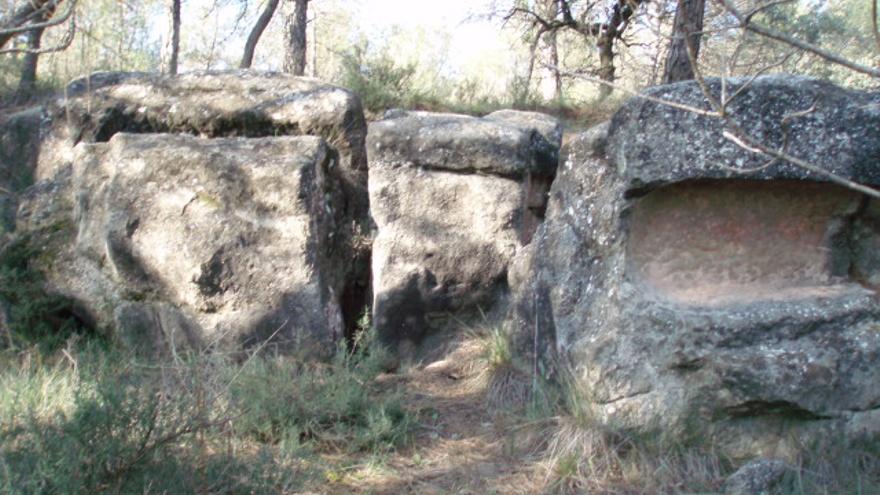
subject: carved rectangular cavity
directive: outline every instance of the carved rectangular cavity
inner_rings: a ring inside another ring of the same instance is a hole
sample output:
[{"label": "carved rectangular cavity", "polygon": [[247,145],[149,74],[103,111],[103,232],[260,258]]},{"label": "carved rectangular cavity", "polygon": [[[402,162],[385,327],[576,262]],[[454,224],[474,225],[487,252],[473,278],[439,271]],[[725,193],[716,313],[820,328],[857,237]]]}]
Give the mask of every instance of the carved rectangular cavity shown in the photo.
[{"label": "carved rectangular cavity", "polygon": [[719,180],[680,183],[656,190],[637,201],[632,211],[627,249],[627,269],[630,280],[657,296],[684,304],[708,306],[775,300],[789,300],[820,296],[832,296],[853,288],[853,270],[858,264],[853,258],[853,225],[857,225],[863,199],[861,195],[834,185],[793,181],[775,181]]}]

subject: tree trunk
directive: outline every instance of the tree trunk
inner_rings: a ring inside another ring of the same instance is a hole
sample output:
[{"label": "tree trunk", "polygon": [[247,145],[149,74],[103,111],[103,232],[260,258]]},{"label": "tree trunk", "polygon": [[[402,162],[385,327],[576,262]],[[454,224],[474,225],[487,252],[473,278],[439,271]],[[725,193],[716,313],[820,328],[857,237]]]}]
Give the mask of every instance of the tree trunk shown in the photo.
[{"label": "tree trunk", "polygon": [[[25,101],[32,97],[36,90],[37,72],[41,42],[45,28],[37,28],[27,32],[27,47],[28,51],[24,56],[20,79],[17,91],[16,99],[19,101]],[[41,23],[49,20],[54,13],[56,3],[48,4],[42,15],[35,21]]]},{"label": "tree trunk", "polygon": [[[553,98],[558,102],[562,97],[562,78],[559,63],[558,40],[558,32],[552,29],[548,34],[546,40],[550,53],[550,58],[551,70],[554,80],[554,94]],[[546,0],[546,14],[548,18],[557,21],[560,14],[558,0]]]},{"label": "tree trunk", "polygon": [[0,32],[0,49],[11,39],[20,33],[16,28],[20,28],[31,21],[38,22],[43,22],[39,18],[35,18],[41,10],[44,12],[53,12],[61,0],[30,0],[23,3],[11,16],[0,19]]},{"label": "tree trunk", "polygon": [[562,97],[562,78],[559,63],[559,59],[557,37],[557,31],[553,31],[547,35],[547,41],[550,51],[550,59],[551,69],[554,79],[554,100],[560,101]]},{"label": "tree trunk", "polygon": [[599,99],[603,100],[612,94],[613,88],[610,84],[614,82],[616,69],[614,65],[613,36],[600,36],[597,46],[599,51],[600,66],[598,73],[600,80],[609,84],[601,84],[599,88]]},{"label": "tree trunk", "polygon": [[529,50],[529,54],[530,54],[528,67],[525,80],[525,85],[527,89],[531,89],[531,84],[534,73],[534,69],[536,61],[538,45],[541,39],[542,33],[539,32],[531,43]]},{"label": "tree trunk", "polygon": [[256,47],[265,29],[268,25],[277,9],[279,0],[267,0],[265,7],[259,17],[250,33],[246,43],[241,61],[239,67],[243,69],[251,68]]},{"label": "tree trunk", "polygon": [[645,0],[618,0],[612,9],[608,21],[597,29],[590,29],[598,38],[597,45],[600,60],[599,75],[600,80],[610,84],[602,84],[598,91],[600,99],[606,99],[614,91],[611,85],[615,80],[614,52],[613,50],[615,41],[627,29],[630,19],[636,10]]},{"label": "tree trunk", "polygon": [[[705,0],[679,0],[673,24],[673,31],[667,56],[663,80],[664,84],[693,79],[694,73],[690,60],[698,60],[705,7]],[[691,51],[691,55],[688,54],[688,47]]]},{"label": "tree trunk", "polygon": [[284,71],[296,75],[304,75],[306,63],[307,49],[306,42],[307,12],[308,0],[285,0],[288,4],[293,3],[293,11],[288,13],[285,20],[285,55],[283,67]]},{"label": "tree trunk", "polygon": [[178,74],[178,66],[180,43],[181,13],[181,0],[169,0],[168,6],[170,18],[169,19],[169,27],[164,47],[162,61],[162,72],[167,74],[174,75]]}]

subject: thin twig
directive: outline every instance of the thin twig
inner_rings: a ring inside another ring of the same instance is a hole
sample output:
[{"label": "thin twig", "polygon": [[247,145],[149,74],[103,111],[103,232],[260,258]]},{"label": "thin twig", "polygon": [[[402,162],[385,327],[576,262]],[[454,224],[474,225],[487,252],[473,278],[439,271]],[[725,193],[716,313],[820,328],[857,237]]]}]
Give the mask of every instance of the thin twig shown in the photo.
[{"label": "thin twig", "polygon": [[[770,148],[749,135],[740,126],[726,111],[719,100],[713,96],[706,83],[699,71],[695,70],[695,79],[713,110],[705,110],[688,105],[643,94],[633,91],[610,82],[579,74],[573,76],[595,83],[607,85],[636,97],[642,99],[673,108],[713,118],[721,118],[727,127],[723,132],[724,137],[743,149],[759,154],[763,154],[775,159],[787,162],[797,167],[819,175],[831,182],[880,200],[880,191],[845,178],[783,151]],[[740,170],[730,167],[722,167],[734,170]],[[743,169],[745,174],[751,169]],[[765,168],[766,163],[757,169]]]},{"label": "thin twig", "polygon": [[812,53],[828,61],[848,68],[854,71],[874,77],[880,78],[880,70],[859,64],[815,45],[795,38],[783,33],[759,24],[752,22],[751,18],[738,10],[731,0],[718,0],[723,7],[740,22],[740,27],[760,35],[789,45],[804,51]]},{"label": "thin twig", "polygon": [[[40,48],[36,49],[30,48],[12,48],[0,50],[0,55],[5,54],[21,53],[28,54],[39,54],[59,52],[68,48],[74,39],[77,25],[76,22],[76,15],[74,14],[70,19],[67,30],[63,39],[57,44],[48,48]],[[38,29],[38,28],[32,28],[28,30]]]},{"label": "thin twig", "polygon": [[[0,29],[0,35],[15,35],[24,33],[36,29],[52,27],[66,22],[70,17],[74,15],[77,0],[68,0],[67,8],[62,16],[42,22],[25,24],[13,27]],[[48,2],[42,7],[29,16],[33,17],[47,10],[47,6],[52,5],[57,5],[60,1],[56,2]]]},{"label": "thin twig", "polygon": [[[831,182],[862,193],[872,197],[880,199],[880,191],[867,186],[862,185],[787,153],[787,135],[782,147],[778,150],[770,148],[744,131],[737,121],[727,111],[726,104],[717,100],[711,93],[703,75],[692,56],[691,50],[687,49],[694,71],[694,76],[704,95],[723,120],[727,128],[723,135],[727,139],[744,148],[759,154],[764,154],[779,160],[783,160],[803,169],[812,172],[825,178]],[[782,125],[785,130],[788,119],[812,113],[815,109],[815,101],[809,110],[801,112],[796,112],[783,118]],[[750,84],[756,79],[752,78],[746,84]],[[728,0],[718,0],[724,2]]]},{"label": "thin twig", "polygon": [[289,322],[289,318],[283,322],[278,328],[254,350],[242,364],[237,372],[227,384],[225,389],[229,389],[241,374],[249,362],[254,359],[254,358],[287,324]]},{"label": "thin twig", "polygon": [[638,98],[665,105],[670,107],[704,116],[715,117],[720,116],[713,110],[706,110],[673,101],[655,97],[641,93],[602,79],[576,72],[563,72],[564,75],[580,79],[602,85],[608,86],[614,89]]}]

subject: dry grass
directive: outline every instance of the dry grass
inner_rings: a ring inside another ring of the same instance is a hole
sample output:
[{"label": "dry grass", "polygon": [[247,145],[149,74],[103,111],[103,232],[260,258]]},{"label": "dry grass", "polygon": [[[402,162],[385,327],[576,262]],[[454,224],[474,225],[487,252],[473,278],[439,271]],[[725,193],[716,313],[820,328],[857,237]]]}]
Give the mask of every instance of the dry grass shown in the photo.
[{"label": "dry grass", "polygon": [[619,431],[599,425],[586,426],[561,416],[545,454],[545,481],[548,491],[556,493],[674,493],[687,492],[710,493],[719,491],[730,466],[721,457],[708,451],[644,444]]},{"label": "dry grass", "polygon": [[[62,428],[49,428],[50,433],[110,424],[120,432],[95,453],[119,441],[125,459],[134,459],[118,492],[136,492],[150,477],[163,476],[175,486],[207,491],[227,482],[229,489],[260,493],[417,493],[506,494],[571,493],[612,494],[717,493],[737,466],[705,444],[678,445],[669,439],[616,427],[594,415],[589,393],[570,379],[548,386],[521,370],[502,332],[482,331],[455,340],[448,353],[397,374],[380,374],[369,382],[353,363],[340,362],[320,372],[270,361],[254,362],[242,372],[221,362],[202,362],[198,369],[180,364],[155,370],[163,390],[180,391],[164,395],[154,410],[137,389],[119,389],[113,380],[130,380],[119,372],[132,366],[99,358],[106,382],[91,380],[85,367],[88,355],[68,349],[72,359],[60,355],[40,363],[36,354],[0,363],[4,371],[0,376],[0,431],[8,441],[0,445],[0,492],[34,493],[11,485],[38,478],[15,471],[25,460],[47,473],[41,459],[54,459],[52,452],[38,449],[25,458],[35,444],[28,439],[44,439],[66,448],[76,446],[57,436],[46,437],[36,426],[51,425],[66,417]],[[879,494],[880,458],[869,449],[811,447],[792,470],[788,493],[825,494]],[[155,439],[171,438],[188,417],[210,421],[173,441],[147,443],[149,453],[140,456],[142,435],[130,443],[122,433],[143,431],[126,426],[125,417],[137,417],[155,424]],[[388,434],[387,414],[369,404],[396,396],[410,422],[410,442],[396,442]],[[77,415],[83,404],[108,417]],[[363,401],[358,380],[368,384],[368,401]],[[307,372],[308,382],[297,382],[297,375]],[[316,408],[301,403],[307,394]],[[352,423],[352,410],[363,419]],[[337,419],[324,413],[338,410]]]}]

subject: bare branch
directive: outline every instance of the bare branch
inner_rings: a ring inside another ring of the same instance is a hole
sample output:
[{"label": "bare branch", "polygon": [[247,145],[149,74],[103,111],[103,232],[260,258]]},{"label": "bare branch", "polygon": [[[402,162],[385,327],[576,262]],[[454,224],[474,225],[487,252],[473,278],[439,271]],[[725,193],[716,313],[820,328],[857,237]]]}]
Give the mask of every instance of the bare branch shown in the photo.
[{"label": "bare branch", "polygon": [[[695,60],[691,59],[694,70],[694,76],[704,95],[723,120],[727,128],[723,133],[724,137],[747,150],[760,154],[767,155],[777,160],[782,160],[823,177],[829,181],[875,198],[880,199],[880,191],[852,181],[792,155],[787,152],[789,137],[788,125],[792,119],[804,116],[815,111],[815,103],[807,110],[786,115],[781,122],[784,134],[784,140],[782,146],[777,150],[766,145],[747,133],[727,111],[728,102],[721,102],[714,98]],[[751,78],[746,85],[751,84],[756,78]],[[739,89],[734,96],[739,95]],[[688,54],[692,55],[689,49]],[[723,2],[728,0],[719,0]]]},{"label": "bare branch", "polygon": [[700,115],[712,117],[720,117],[716,111],[703,109],[669,100],[659,98],[644,94],[596,77],[577,72],[563,72],[568,77],[573,77],[600,85],[610,86],[613,89],[635,97],[670,107]]},{"label": "bare branch", "polygon": [[[795,52],[789,52],[783,56],[780,60],[762,67],[748,78],[745,83],[738,88],[733,94],[726,98],[725,92],[722,92],[722,101],[725,106],[729,105],[731,103],[749,87],[756,78],[770,71],[783,65],[793,56]],[[722,78],[723,87],[727,86],[725,78]]]},{"label": "bare branch", "polygon": [[[743,134],[734,130],[734,134],[738,139],[737,145],[741,142],[749,146],[756,148],[761,153],[790,163],[805,170],[812,172],[825,178],[829,181],[864,194],[874,198],[880,199],[880,191],[855,182],[828,171],[794,156],[767,147],[748,136]],[[729,139],[731,134],[724,134]]]},{"label": "bare branch", "polygon": [[828,61],[848,68],[854,71],[874,77],[880,78],[880,69],[876,69],[859,64],[817,46],[792,37],[786,34],[761,25],[753,22],[750,15],[742,14],[733,4],[731,0],[718,0],[723,7],[738,20],[742,28],[760,35],[783,43],[818,56]]},{"label": "bare branch", "polygon": [[774,0],[761,5],[757,6],[751,10],[746,14],[746,18],[750,19],[759,13],[774,7],[785,4],[790,3],[796,0]]},{"label": "bare branch", "polygon": [[[69,21],[67,30],[63,38],[56,44],[47,48],[40,48],[36,49],[30,48],[13,48],[0,50],[0,55],[17,53],[32,54],[41,54],[57,52],[65,50],[70,46],[74,39],[76,31],[76,17],[75,12],[72,14],[68,11]],[[45,29],[43,28],[35,28],[31,27],[28,31],[36,29]],[[74,4],[76,0],[72,0],[69,4]]]},{"label": "bare branch", "polygon": [[29,22],[34,20],[41,19],[45,13],[53,11],[64,0],[42,0],[38,1],[30,1],[11,17],[7,20],[4,20],[0,29],[0,47],[4,46],[12,37],[32,30],[51,27],[62,24],[72,17],[75,11],[76,4],[77,0],[68,0],[67,8],[63,15],[41,22]]},{"label": "bare branch", "polygon": [[[745,132],[739,124],[731,117],[721,105],[720,101],[712,95],[701,73],[696,69],[695,78],[713,109],[707,110],[676,102],[640,93],[601,79],[574,73],[568,75],[599,84],[611,86],[615,89],[644,100],[680,110],[709,117],[722,119],[726,127],[721,133],[724,137],[745,150],[770,157],[771,161],[755,168],[740,169],[717,164],[722,168],[745,174],[763,169],[778,162],[783,161],[802,169],[813,173],[831,182],[880,200],[880,191],[870,187],[857,183],[790,154],[785,149],[774,149],[767,146]],[[802,116],[806,111],[791,114],[785,118]]]}]

